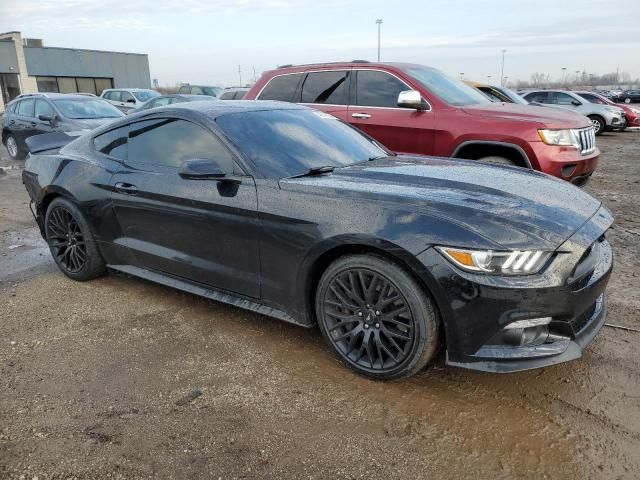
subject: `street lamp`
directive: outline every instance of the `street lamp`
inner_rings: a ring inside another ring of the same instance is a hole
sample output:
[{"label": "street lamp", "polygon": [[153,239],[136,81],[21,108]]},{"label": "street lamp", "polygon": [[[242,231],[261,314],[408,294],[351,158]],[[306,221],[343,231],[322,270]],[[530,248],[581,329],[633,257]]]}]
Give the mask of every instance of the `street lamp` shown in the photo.
[{"label": "street lamp", "polygon": [[565,72],[567,68],[568,67],[563,67],[561,68],[562,72],[561,87],[565,86],[564,85],[564,80]]},{"label": "street lamp", "polygon": [[502,79],[504,79],[504,70],[505,54],[507,50],[506,49],[502,49],[502,58],[501,77],[501,86],[504,86],[503,82],[502,84]]},{"label": "street lamp", "polygon": [[487,75],[487,84],[489,84],[490,86],[492,75]]},{"label": "street lamp", "polygon": [[503,79],[504,81],[503,86],[507,87],[505,86],[507,86],[507,81],[509,77],[508,76],[504,76]]},{"label": "street lamp", "polygon": [[461,72],[460,75],[460,80],[463,80],[464,76],[464,72]]},{"label": "street lamp", "polygon": [[380,53],[381,33],[381,26],[383,22],[383,20],[381,19],[377,19],[375,23],[378,25],[378,42],[377,57],[377,61],[380,62]]}]

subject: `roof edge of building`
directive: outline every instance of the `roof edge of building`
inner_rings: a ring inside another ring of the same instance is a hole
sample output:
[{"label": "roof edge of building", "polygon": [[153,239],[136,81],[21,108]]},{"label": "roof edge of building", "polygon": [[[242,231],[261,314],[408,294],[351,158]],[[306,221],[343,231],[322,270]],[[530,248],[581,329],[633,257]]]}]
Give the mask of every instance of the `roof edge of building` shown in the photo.
[{"label": "roof edge of building", "polygon": [[28,46],[23,46],[24,50],[33,49],[48,49],[65,50],[72,51],[89,52],[106,53],[115,54],[132,55],[143,56],[148,57],[148,54],[131,52],[111,51],[105,50],[87,49],[66,47],[44,46],[40,47]]}]

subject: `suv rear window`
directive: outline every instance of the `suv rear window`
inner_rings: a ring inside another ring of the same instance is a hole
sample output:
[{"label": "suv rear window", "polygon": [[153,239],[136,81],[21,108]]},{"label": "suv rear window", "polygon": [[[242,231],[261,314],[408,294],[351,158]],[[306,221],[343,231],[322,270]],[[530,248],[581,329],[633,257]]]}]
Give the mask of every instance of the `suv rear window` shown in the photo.
[{"label": "suv rear window", "polygon": [[190,87],[188,86],[181,86],[178,91],[179,94],[189,94],[190,92]]},{"label": "suv rear window", "polygon": [[273,77],[264,88],[258,98],[260,100],[276,100],[289,102],[293,100],[293,96],[303,74],[290,74]]},{"label": "suv rear window", "polygon": [[347,103],[348,84],[346,71],[325,71],[323,72],[317,72],[309,73],[302,87],[302,103],[346,105]]}]

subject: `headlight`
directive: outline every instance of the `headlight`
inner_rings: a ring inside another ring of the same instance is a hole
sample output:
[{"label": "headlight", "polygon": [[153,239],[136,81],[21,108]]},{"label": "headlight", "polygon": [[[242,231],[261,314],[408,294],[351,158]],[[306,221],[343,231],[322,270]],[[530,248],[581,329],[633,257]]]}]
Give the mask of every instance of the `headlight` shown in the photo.
[{"label": "headlight", "polygon": [[510,251],[476,250],[461,249],[448,247],[436,247],[445,257],[457,266],[465,270],[477,273],[484,273],[510,275],[524,275],[537,273],[544,266],[553,253],[538,250]]},{"label": "headlight", "polygon": [[548,130],[538,130],[539,136],[544,143],[550,145],[569,146],[573,146],[580,149],[580,146],[577,131],[572,129],[560,130]]}]

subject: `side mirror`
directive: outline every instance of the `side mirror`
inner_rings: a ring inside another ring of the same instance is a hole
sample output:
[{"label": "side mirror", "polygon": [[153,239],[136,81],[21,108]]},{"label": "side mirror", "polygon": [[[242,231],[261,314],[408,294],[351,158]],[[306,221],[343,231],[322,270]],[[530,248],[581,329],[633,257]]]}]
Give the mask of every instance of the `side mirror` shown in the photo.
[{"label": "side mirror", "polygon": [[191,159],[184,161],[179,173],[180,176],[185,179],[222,179],[226,177],[226,173],[215,160],[207,159]]},{"label": "side mirror", "polygon": [[130,98],[126,100],[126,103],[131,103],[135,104],[136,102],[137,101],[133,98]]},{"label": "side mirror", "polygon": [[53,123],[54,117],[47,115],[42,114],[38,116],[38,119],[43,122],[47,122],[51,124]]},{"label": "side mirror", "polygon": [[572,105],[577,106],[579,106],[583,104],[580,101],[576,100],[572,100]]},{"label": "side mirror", "polygon": [[426,110],[427,106],[425,102],[422,99],[420,92],[413,90],[409,90],[400,92],[398,97],[397,106],[403,108],[407,108],[419,110]]}]

